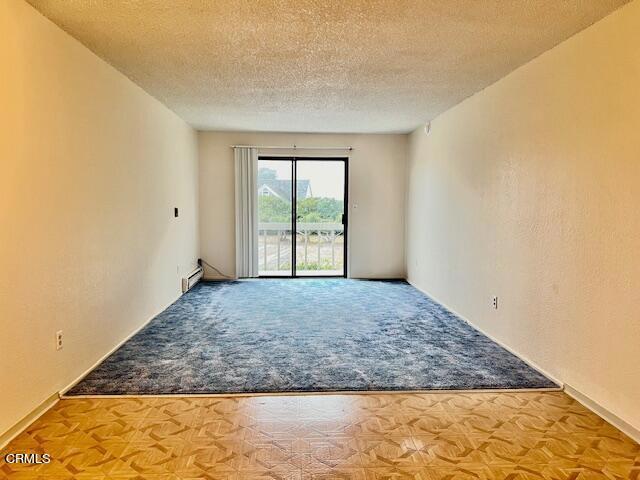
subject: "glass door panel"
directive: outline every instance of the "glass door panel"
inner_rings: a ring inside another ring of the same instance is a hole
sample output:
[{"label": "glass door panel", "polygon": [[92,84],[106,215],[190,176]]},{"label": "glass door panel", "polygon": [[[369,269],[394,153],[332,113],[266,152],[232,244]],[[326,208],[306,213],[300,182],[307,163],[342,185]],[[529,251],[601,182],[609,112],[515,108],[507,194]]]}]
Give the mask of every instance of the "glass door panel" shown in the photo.
[{"label": "glass door panel", "polygon": [[330,160],[296,158],[296,177],[296,267],[295,272],[296,276],[341,276],[345,274],[344,248],[345,244],[345,226],[343,222],[344,216],[346,162],[340,159]]},{"label": "glass door panel", "polygon": [[293,166],[291,159],[266,160],[258,159],[258,230],[259,276],[293,276],[293,270],[293,240],[292,236],[293,226],[292,190]]}]

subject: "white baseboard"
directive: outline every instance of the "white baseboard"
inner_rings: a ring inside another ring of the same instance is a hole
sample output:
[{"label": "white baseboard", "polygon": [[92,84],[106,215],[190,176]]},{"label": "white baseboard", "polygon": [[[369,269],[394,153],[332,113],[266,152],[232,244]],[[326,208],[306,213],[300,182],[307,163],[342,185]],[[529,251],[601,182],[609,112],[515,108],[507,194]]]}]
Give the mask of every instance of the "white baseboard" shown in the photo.
[{"label": "white baseboard", "polygon": [[635,441],[640,443],[640,429],[633,426],[616,415],[573,387],[565,383],[565,393],[566,393],[584,406],[620,430]]},{"label": "white baseboard", "polygon": [[54,393],[24,417],[6,431],[0,434],[0,448],[2,448],[18,435],[24,431],[27,427],[48,410],[70,389],[120,347],[141,330],[152,320],[159,314],[180,298],[181,294],[160,309],[140,326],[128,335],[69,384],[58,392]]},{"label": "white baseboard", "polygon": [[6,446],[11,441],[25,430],[29,426],[52,407],[60,400],[60,395],[56,392],[46,399],[24,417],[5,432],[0,435],[0,450]]},{"label": "white baseboard", "polygon": [[178,300],[183,295],[180,294],[159,310],[117,344],[81,374],[65,387],[57,393],[62,396],[74,386],[106,359],[130,339],[138,333],[145,327],[157,316]]},{"label": "white baseboard", "polygon": [[[559,385],[564,387],[564,391],[570,396],[636,441],[640,444],[640,430],[617,416],[584,394],[569,385],[565,384],[533,362],[521,355],[474,324],[466,318],[413,283],[407,280],[413,286],[427,296],[444,307],[464,321],[473,328],[525,362],[551,379]],[[179,294],[175,299],[167,304],[127,336],[67,386],[59,392],[54,393],[8,430],[0,435],[0,450],[22,432],[31,424],[57,403],[64,394],[120,347],[145,327],[150,321],[181,297]],[[223,280],[221,279],[211,278],[206,280]]]},{"label": "white baseboard", "polygon": [[458,317],[474,329],[490,339],[497,344],[520,359],[532,368],[541,373],[561,387],[563,387],[565,383],[525,356],[516,351],[475,324],[467,318],[454,310],[449,306],[407,279],[408,283],[438,304],[439,304]]},{"label": "white baseboard", "polygon": [[471,321],[412,282],[408,280],[407,281],[413,286],[428,297],[441,305],[464,321],[476,330],[486,336],[505,349],[519,358],[533,368],[539,371],[562,387],[567,394],[633,439],[640,444],[640,430],[630,424],[600,405],[589,397],[557,378],[535,363],[514,350],[482,329],[477,326]]}]

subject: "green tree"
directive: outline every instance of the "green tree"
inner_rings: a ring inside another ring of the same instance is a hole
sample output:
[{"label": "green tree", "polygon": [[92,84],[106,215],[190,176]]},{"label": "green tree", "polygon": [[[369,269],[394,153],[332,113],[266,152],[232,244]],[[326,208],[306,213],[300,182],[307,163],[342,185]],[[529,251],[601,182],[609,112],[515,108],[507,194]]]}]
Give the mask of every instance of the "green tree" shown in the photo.
[{"label": "green tree", "polygon": [[299,201],[297,205],[297,213],[302,222],[314,223],[321,222],[340,222],[343,211],[343,201],[332,198],[320,197],[310,197]]},{"label": "green tree", "polygon": [[[298,221],[302,223],[340,223],[343,210],[343,201],[331,198],[319,197],[309,197],[297,202],[297,211]],[[259,217],[260,222],[283,223],[291,222],[291,205],[289,201],[272,195],[266,196],[261,195],[258,199]]]},{"label": "green tree", "polygon": [[259,222],[283,223],[291,221],[291,207],[290,202],[287,201],[275,196],[267,196],[261,195],[258,199]]},{"label": "green tree", "polygon": [[277,174],[276,170],[270,168],[264,167],[258,169],[258,183],[260,184],[261,181],[270,180],[276,180],[277,178]]}]

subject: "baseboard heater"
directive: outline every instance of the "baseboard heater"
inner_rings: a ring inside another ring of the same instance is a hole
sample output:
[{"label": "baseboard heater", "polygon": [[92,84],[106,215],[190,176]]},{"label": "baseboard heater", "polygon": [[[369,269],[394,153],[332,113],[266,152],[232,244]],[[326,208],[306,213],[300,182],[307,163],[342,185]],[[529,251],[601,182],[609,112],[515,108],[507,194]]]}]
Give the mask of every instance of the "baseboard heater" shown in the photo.
[{"label": "baseboard heater", "polygon": [[185,293],[195,285],[203,276],[203,267],[198,267],[193,271],[186,277],[182,279],[182,292]]}]

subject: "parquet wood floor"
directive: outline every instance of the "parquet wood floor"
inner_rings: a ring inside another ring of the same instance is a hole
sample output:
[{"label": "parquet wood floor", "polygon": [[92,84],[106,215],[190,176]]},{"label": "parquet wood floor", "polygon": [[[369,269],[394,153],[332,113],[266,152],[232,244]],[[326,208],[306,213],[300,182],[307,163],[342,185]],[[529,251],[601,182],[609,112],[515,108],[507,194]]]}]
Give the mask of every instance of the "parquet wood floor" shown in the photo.
[{"label": "parquet wood floor", "polygon": [[[526,479],[640,479],[640,445],[561,392],[509,392],[501,393],[447,393],[231,397],[63,399],[2,451],[0,461],[0,479],[158,479],[341,480]],[[53,462],[43,465],[17,465],[4,462],[4,454],[11,452],[50,453]]]}]

